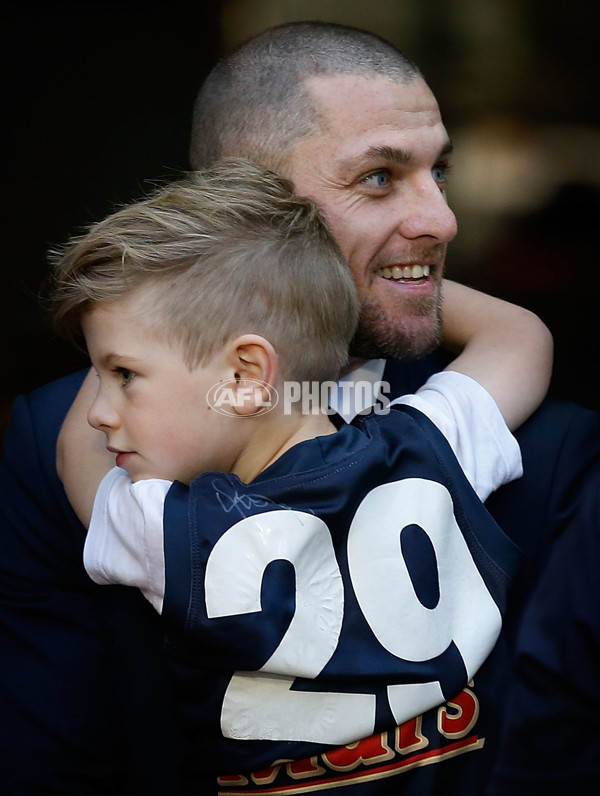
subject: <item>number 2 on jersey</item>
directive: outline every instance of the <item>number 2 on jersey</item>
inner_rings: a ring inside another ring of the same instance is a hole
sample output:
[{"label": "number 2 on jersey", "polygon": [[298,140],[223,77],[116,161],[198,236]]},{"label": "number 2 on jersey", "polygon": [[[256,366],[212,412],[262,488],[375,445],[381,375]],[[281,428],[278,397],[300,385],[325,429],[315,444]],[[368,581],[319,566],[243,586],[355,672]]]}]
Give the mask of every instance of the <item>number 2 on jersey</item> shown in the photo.
[{"label": "number 2 on jersey", "polygon": [[[206,609],[209,618],[240,615],[261,610],[260,595],[264,570],[273,561],[283,559],[293,564],[296,578],[295,613],[276,650],[258,671],[236,672],[229,683],[222,706],[221,726],[224,736],[245,740],[258,739],[301,741],[343,745],[371,735],[375,730],[375,694],[291,690],[296,677],[316,679],[332,658],[339,641],[344,615],[344,594],[342,578],[329,529],[323,521],[310,514],[293,510],[279,510],[248,516],[228,529],[215,545],[207,562],[205,584]],[[365,619],[382,648],[402,661],[429,662],[454,642],[464,663],[467,680],[472,677],[492,648],[501,626],[501,615],[479,572],[455,518],[451,496],[442,484],[424,479],[410,478],[377,487],[365,496],[352,520],[347,539],[348,567],[353,589]],[[388,703],[398,725],[445,700],[439,681],[416,683],[390,683],[387,688]],[[418,586],[422,575],[432,586],[433,599],[425,600]],[[421,564],[409,555],[411,544],[421,554]],[[432,571],[418,573],[419,566]]]}]

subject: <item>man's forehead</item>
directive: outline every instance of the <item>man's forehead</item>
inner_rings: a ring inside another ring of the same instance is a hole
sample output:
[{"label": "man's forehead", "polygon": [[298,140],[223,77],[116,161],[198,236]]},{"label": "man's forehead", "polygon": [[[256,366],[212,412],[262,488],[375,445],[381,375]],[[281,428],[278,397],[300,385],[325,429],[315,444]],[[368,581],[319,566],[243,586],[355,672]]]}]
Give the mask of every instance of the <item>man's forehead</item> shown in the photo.
[{"label": "man's forehead", "polygon": [[436,127],[444,129],[437,101],[423,78],[415,78],[406,82],[392,80],[379,76],[348,75],[344,74],[309,78],[305,85],[312,100],[319,127],[318,135],[334,135],[340,138],[363,136],[379,129],[383,132],[431,128]]},{"label": "man's forehead", "polygon": [[363,164],[369,162],[408,163],[415,158],[437,158],[449,153],[451,146],[435,97],[423,79],[419,77],[406,82],[391,80],[380,76],[348,75],[344,74],[309,78],[305,84],[312,97],[320,122],[318,132],[298,148],[305,156],[316,147],[339,164],[343,162],[351,169],[355,160]]},{"label": "man's forehead", "polygon": [[317,105],[325,109],[339,103],[352,102],[353,98],[358,97],[363,101],[371,97],[373,101],[379,103],[386,97],[388,104],[400,108],[405,107],[409,109],[417,103],[439,111],[435,96],[423,78],[419,76],[403,80],[390,78],[374,73],[337,73],[326,75],[314,75],[304,79],[304,87]]}]

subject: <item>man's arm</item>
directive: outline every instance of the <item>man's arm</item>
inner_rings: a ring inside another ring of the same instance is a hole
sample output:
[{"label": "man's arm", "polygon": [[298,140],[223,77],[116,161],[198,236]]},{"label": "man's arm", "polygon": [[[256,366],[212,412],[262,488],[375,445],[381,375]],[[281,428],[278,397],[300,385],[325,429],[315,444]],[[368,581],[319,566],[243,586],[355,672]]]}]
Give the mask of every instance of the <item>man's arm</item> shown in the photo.
[{"label": "man's arm", "polygon": [[[124,471],[115,468],[115,456],[107,451],[105,434],[91,427],[87,421],[88,411],[96,394],[97,377],[93,369],[87,375],[65,418],[57,442],[56,466],[67,496],[75,512],[88,531],[83,554],[83,563],[90,578],[98,584],[120,584],[138,587],[157,610],[161,611],[164,588],[164,557],[162,549],[163,532],[162,521],[164,499],[172,482],[152,478],[133,485],[130,478]],[[95,523],[91,521],[96,495],[102,508]],[[103,481],[109,470],[113,472]]]},{"label": "man's arm", "polygon": [[94,371],[90,369],[72,405],[67,414],[58,438],[56,452],[56,464],[58,475],[63,483],[68,499],[81,522],[88,527],[96,491],[103,477],[115,464],[115,456],[107,451],[105,434],[89,426],[87,419],[88,411],[96,394],[97,377]]},{"label": "man's arm", "polygon": [[510,429],[515,429],[539,406],[547,391],[551,377],[553,344],[550,332],[540,319],[530,311],[446,279],[444,289],[443,334],[445,347],[460,354],[445,368],[460,372],[474,379],[492,395]]}]

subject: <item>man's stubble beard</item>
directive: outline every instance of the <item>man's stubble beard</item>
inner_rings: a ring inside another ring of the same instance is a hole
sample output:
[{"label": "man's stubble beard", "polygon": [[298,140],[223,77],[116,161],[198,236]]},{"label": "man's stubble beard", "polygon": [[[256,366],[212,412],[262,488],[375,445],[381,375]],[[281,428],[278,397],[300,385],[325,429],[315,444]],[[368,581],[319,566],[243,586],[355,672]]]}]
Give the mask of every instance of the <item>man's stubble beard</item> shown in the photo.
[{"label": "man's stubble beard", "polygon": [[400,314],[391,316],[383,310],[378,303],[362,303],[358,327],[350,346],[349,353],[352,358],[361,359],[393,358],[398,359],[416,359],[422,357],[436,349],[440,345],[442,334],[441,314],[442,310],[441,296],[419,297],[410,301],[411,311],[402,318]]}]

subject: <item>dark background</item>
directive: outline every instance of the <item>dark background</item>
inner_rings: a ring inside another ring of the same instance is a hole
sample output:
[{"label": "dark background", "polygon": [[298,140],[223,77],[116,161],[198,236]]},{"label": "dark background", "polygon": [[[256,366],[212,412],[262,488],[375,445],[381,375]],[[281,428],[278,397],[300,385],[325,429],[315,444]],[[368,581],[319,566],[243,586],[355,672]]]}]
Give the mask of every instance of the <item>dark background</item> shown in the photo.
[{"label": "dark background", "polygon": [[123,203],[139,197],[156,181],[174,177],[188,166],[187,151],[193,101],[199,85],[223,49],[269,25],[292,19],[320,18],[365,26],[390,38],[419,63],[440,102],[444,118],[457,147],[457,164],[449,198],[459,217],[459,235],[449,255],[449,275],[531,307],[542,315],[555,334],[557,354],[552,394],[600,409],[594,373],[600,351],[597,321],[600,278],[597,231],[600,227],[598,52],[593,3],[582,0],[549,4],[540,0],[372,0],[368,3],[337,0],[301,1],[211,0],[189,4],[8,4],[2,12],[3,72],[5,80],[4,149],[2,339],[0,398],[0,437],[7,424],[13,397],[86,364],[83,356],[51,335],[43,311],[48,249]]},{"label": "dark background", "polygon": [[5,145],[3,258],[1,402],[4,422],[14,396],[85,364],[85,358],[50,334],[41,302],[48,270],[46,252],[88,223],[102,218],[119,204],[141,196],[153,181],[173,177],[188,166],[187,150],[193,100],[205,73],[211,68],[219,52],[218,2],[185,5],[115,4],[14,5],[5,10],[3,27],[4,69],[8,107],[3,126],[9,138]]}]

